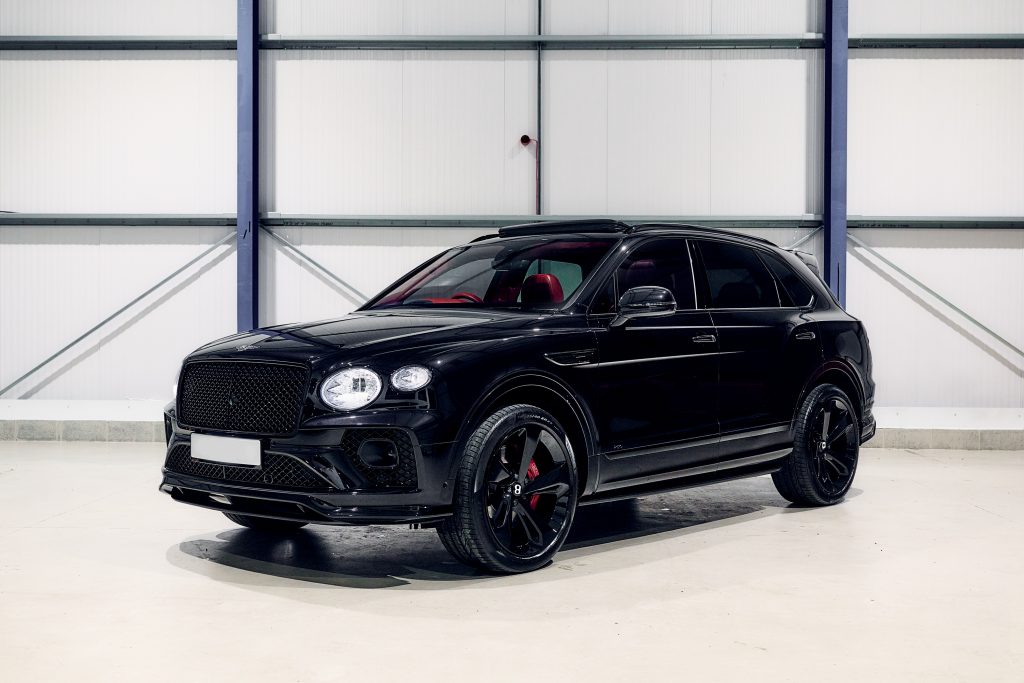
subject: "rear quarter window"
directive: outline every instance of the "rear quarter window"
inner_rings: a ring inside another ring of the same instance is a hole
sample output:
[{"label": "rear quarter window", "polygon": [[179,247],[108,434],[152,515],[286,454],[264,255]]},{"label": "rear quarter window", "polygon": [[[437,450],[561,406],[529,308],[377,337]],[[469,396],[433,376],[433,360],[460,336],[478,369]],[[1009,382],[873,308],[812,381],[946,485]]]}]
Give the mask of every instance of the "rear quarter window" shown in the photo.
[{"label": "rear quarter window", "polygon": [[776,255],[768,253],[762,253],[762,257],[769,268],[782,285],[783,304],[801,307],[809,305],[813,298],[813,290],[796,274],[792,268]]}]

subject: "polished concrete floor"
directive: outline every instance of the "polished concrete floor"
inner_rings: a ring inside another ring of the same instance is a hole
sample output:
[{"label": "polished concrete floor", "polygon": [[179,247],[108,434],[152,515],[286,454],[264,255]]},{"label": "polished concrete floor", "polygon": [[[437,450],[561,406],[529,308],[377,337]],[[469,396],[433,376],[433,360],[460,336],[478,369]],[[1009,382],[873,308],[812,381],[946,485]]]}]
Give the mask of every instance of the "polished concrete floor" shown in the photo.
[{"label": "polished concrete floor", "polygon": [[122,680],[301,681],[681,680],[1022,681],[1024,672],[1024,452],[866,450],[851,497],[829,510],[789,508],[766,477],[581,510],[571,540],[552,565],[528,576],[495,577],[476,574],[449,559],[433,532],[384,527],[304,530],[288,540],[274,540],[233,526],[217,513],[176,504],[157,490],[161,450],[158,444],[0,443],[0,681]]}]

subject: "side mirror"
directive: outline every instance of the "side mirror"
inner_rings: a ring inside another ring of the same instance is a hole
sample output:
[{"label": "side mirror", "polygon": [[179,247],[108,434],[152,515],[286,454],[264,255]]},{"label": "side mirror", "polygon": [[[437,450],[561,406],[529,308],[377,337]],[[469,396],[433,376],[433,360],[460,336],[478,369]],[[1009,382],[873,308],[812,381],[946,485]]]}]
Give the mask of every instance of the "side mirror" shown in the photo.
[{"label": "side mirror", "polygon": [[667,288],[656,286],[643,286],[629,289],[619,299],[619,315],[611,321],[610,327],[619,327],[632,318],[670,315],[676,311],[676,302],[672,293]]}]

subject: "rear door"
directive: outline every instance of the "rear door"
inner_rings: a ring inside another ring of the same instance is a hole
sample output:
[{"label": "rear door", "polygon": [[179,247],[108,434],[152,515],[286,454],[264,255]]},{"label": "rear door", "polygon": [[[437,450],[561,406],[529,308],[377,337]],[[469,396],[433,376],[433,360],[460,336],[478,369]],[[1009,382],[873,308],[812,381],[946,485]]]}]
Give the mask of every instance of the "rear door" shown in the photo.
[{"label": "rear door", "polygon": [[[634,247],[597,296],[590,309],[592,325],[597,335],[599,362],[587,371],[594,374],[598,395],[592,406],[601,434],[603,457],[601,468],[602,489],[625,479],[671,471],[694,461],[713,459],[717,453],[718,426],[716,408],[718,364],[717,344],[709,311],[697,309],[691,257],[685,237],[661,237],[649,239]],[[677,307],[675,314],[633,319],[618,327],[609,326],[617,313],[617,301],[626,290],[641,286],[661,286],[672,291]]]},{"label": "rear door", "polygon": [[789,428],[798,394],[805,380],[821,364],[821,347],[815,323],[808,315],[809,308],[796,304],[773,270],[784,265],[769,251],[726,240],[702,239],[697,242],[699,252],[701,301],[712,317],[720,349],[720,377],[718,399],[723,455],[745,453],[786,443],[790,440]]}]

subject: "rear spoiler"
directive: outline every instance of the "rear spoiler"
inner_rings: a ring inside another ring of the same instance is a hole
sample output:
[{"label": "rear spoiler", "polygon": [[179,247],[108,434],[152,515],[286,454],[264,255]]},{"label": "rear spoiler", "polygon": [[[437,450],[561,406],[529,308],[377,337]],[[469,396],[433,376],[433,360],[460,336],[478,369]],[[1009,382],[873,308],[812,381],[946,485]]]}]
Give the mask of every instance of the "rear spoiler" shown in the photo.
[{"label": "rear spoiler", "polygon": [[795,256],[817,276],[821,279],[821,274],[817,260],[815,256],[809,253],[793,249],[787,249],[787,251]]}]

